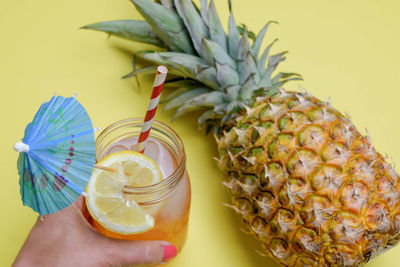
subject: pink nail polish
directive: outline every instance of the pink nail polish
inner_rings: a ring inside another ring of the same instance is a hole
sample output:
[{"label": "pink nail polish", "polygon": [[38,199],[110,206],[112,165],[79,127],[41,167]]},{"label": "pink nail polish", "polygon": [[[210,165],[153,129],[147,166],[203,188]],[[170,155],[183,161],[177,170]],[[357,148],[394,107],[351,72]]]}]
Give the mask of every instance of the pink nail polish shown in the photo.
[{"label": "pink nail polish", "polygon": [[164,246],[164,252],[163,261],[166,261],[176,256],[177,254],[177,250],[175,246],[171,245],[166,245],[168,246]]}]

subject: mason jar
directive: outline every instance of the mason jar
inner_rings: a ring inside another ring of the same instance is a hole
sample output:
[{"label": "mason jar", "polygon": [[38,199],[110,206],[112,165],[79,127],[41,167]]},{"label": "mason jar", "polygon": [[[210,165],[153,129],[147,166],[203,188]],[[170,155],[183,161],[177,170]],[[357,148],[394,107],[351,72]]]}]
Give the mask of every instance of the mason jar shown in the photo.
[{"label": "mason jar", "polygon": [[[159,183],[141,187],[124,186],[123,197],[135,200],[143,209],[147,213],[154,217],[155,223],[152,229],[140,234],[126,235],[115,233],[105,228],[93,218],[90,215],[86,209],[86,216],[88,220],[97,231],[106,236],[119,239],[134,240],[163,240],[172,243],[179,251],[185,243],[188,229],[188,224],[191,196],[191,188],[188,174],[186,170],[186,157],[183,144],[176,132],[164,123],[157,121],[153,121],[150,133],[145,145],[145,149],[144,154],[153,159],[161,169],[163,178]],[[143,125],[143,118],[132,118],[123,120],[114,123],[105,129],[96,139],[96,158],[98,162],[104,157],[112,153],[129,150],[136,151],[136,144]]]}]

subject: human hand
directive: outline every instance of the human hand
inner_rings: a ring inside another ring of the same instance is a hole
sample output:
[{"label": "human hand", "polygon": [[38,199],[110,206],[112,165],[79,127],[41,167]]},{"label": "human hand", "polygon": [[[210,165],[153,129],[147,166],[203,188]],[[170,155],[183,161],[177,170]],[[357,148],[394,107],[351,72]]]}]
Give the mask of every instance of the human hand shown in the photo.
[{"label": "human hand", "polygon": [[84,198],[81,196],[70,206],[54,214],[44,216],[44,220],[42,222],[39,217],[20,251],[13,265],[14,267],[25,266],[119,266],[145,264],[153,265],[164,262],[176,255],[176,248],[168,242],[162,241],[133,241],[112,239],[104,236],[95,231],[83,216],[82,209]]}]

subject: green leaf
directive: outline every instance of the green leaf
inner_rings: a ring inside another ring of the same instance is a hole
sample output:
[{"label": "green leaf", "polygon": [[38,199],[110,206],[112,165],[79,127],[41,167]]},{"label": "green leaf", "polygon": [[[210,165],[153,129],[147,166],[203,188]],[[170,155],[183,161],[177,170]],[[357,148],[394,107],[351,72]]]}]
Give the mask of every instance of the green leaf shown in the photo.
[{"label": "green leaf", "polygon": [[217,62],[221,64],[225,64],[230,66],[231,68],[236,69],[236,63],[226,52],[218,43],[214,42],[203,37],[202,40],[202,53],[203,57],[208,64],[214,66]]},{"label": "green leaf", "polygon": [[154,63],[160,64],[164,64],[168,66],[179,70],[189,77],[194,78],[196,77],[196,69],[197,65],[206,65],[205,61],[200,58],[199,57],[187,54],[175,52],[153,52],[141,51],[136,54],[139,57]]},{"label": "green leaf", "polygon": [[216,75],[216,69],[213,67],[207,65],[205,61],[201,58],[196,56],[182,53],[172,52],[155,52],[141,51],[135,55],[143,59],[154,63],[161,64],[174,68],[182,72],[185,77],[189,77],[200,82],[209,87],[215,90],[219,90],[219,86]]},{"label": "green leaf", "polygon": [[279,91],[279,86],[273,86],[264,91],[265,93],[262,95],[272,96],[278,93]]},{"label": "green leaf", "polygon": [[173,0],[160,0],[161,4],[165,7],[171,10],[175,11],[175,6],[174,8]]},{"label": "green leaf", "polygon": [[228,51],[228,40],[222,25],[213,0],[211,0],[209,6],[207,17],[208,17],[208,24],[210,35],[211,40],[217,43],[226,51]]},{"label": "green leaf", "polygon": [[229,53],[232,58],[236,60],[237,58],[237,51],[240,39],[241,38],[233,15],[232,10],[231,0],[228,0],[230,13],[229,19],[228,30],[228,43]]},{"label": "green leaf", "polygon": [[247,33],[247,31],[244,31],[244,32],[241,39],[240,40],[237,52],[238,67],[238,71],[240,80],[240,84],[242,84],[247,80],[249,76],[252,72],[248,67],[245,61],[250,50],[250,45]]},{"label": "green leaf", "polygon": [[[179,70],[175,68],[169,68],[168,71],[168,75],[173,75],[181,77],[185,77],[186,79],[186,75]],[[156,75],[156,72],[153,74]]]},{"label": "green leaf", "polygon": [[217,61],[216,65],[217,73],[217,79],[220,85],[224,87],[239,84],[239,75],[236,70],[237,69],[234,69],[230,66],[226,64],[219,64]]},{"label": "green leaf", "polygon": [[286,83],[290,81],[299,80],[304,80],[300,77],[291,77],[293,78],[289,78],[282,80],[281,80],[278,82],[273,84],[273,86],[278,88],[282,86]]},{"label": "green leaf", "polygon": [[256,61],[251,52],[250,45],[247,34],[247,32],[245,31],[240,41],[238,49],[238,68],[239,72],[240,82],[242,85],[250,76],[250,75],[254,74],[254,78],[256,83],[258,83],[260,78],[259,70],[258,70]]},{"label": "green leaf", "polygon": [[163,90],[164,90],[162,99],[160,100],[160,104],[164,104],[171,100],[171,99],[175,98],[184,93],[190,90],[190,88],[184,87],[180,87],[175,89],[175,88],[173,89],[165,87],[165,84]]},{"label": "green leaf", "polygon": [[[139,88],[141,87],[140,84],[139,80],[137,76],[139,74],[144,74],[142,75],[150,74],[155,75],[156,73],[156,66],[152,66],[146,67],[140,69],[136,69],[135,58],[137,56],[133,56],[135,57],[132,57],[132,64],[133,70],[129,73],[121,78],[124,78],[122,79],[128,78],[135,77],[136,79],[137,84]],[[170,67],[168,70],[168,74],[173,75],[181,76],[186,77],[186,75],[179,70],[173,67]],[[163,63],[156,63],[159,64],[165,64]]]},{"label": "green leaf", "polygon": [[185,69],[187,70],[188,74],[194,74],[197,66],[203,66],[207,65],[205,61],[201,58],[193,55],[183,54],[185,53],[167,52],[160,52],[159,54],[163,57],[179,65]]},{"label": "green leaf", "polygon": [[254,40],[256,38],[256,34],[255,36],[254,32],[248,30],[246,25],[244,24],[242,24],[237,26],[239,32],[242,37],[245,31],[246,31],[248,35],[248,38],[252,40]]},{"label": "green leaf", "polygon": [[252,47],[252,53],[256,59],[258,56],[261,45],[266,33],[268,28],[271,23],[278,23],[275,21],[269,21],[263,28],[259,33],[255,39],[253,44]]},{"label": "green leaf", "polygon": [[241,88],[239,93],[240,95],[240,99],[243,100],[249,100],[252,98],[253,94],[253,92],[259,88],[256,83],[255,80],[255,73],[252,73],[244,83]]},{"label": "green leaf", "polygon": [[[133,71],[136,71],[136,57],[134,54],[131,60],[131,63]],[[138,88],[140,89],[141,87],[139,78],[136,75],[135,78]],[[124,79],[124,77],[121,78]]]},{"label": "green leaf", "polygon": [[207,105],[208,106],[216,106],[216,105],[224,103],[226,99],[226,95],[225,94],[221,92],[214,91],[203,95],[203,97],[198,98],[201,99],[199,100],[204,99],[203,104]]},{"label": "green leaf", "polygon": [[254,75],[253,78],[257,85],[260,81],[260,74],[258,71],[257,65],[256,61],[253,56],[249,51],[245,60],[243,61],[238,61],[241,84],[242,83],[244,83],[250,76]]},{"label": "green leaf", "polygon": [[279,53],[269,57],[268,66],[263,75],[264,76],[262,77],[267,76],[271,77],[272,74],[275,69],[276,69],[280,62],[284,61],[286,58],[283,56],[288,52],[286,51]]},{"label": "green leaf", "polygon": [[211,88],[215,90],[220,90],[220,86],[217,79],[216,69],[215,67],[207,66],[202,66],[198,65],[196,69],[196,75],[195,79],[201,82]]},{"label": "green leaf", "polygon": [[268,88],[272,86],[273,85],[272,82],[270,75],[263,75],[261,79],[259,83],[258,82],[259,87],[264,87]]},{"label": "green leaf", "polygon": [[247,32],[246,30],[243,34],[241,39],[240,39],[237,51],[237,60],[240,61],[240,60],[244,61],[248,54],[250,50],[250,43],[248,37]]},{"label": "green leaf", "polygon": [[206,25],[208,25],[208,21],[207,12],[208,14],[207,8],[207,4],[208,0],[200,0],[200,13],[203,20]]},{"label": "green leaf", "polygon": [[265,71],[265,67],[269,54],[271,48],[274,43],[278,41],[278,39],[275,39],[272,43],[267,46],[257,62],[257,66],[259,70],[260,73],[263,73]]},{"label": "green leaf", "polygon": [[[175,98],[184,93],[195,88],[200,88],[198,87],[181,87],[172,89],[171,87],[167,88],[164,86],[167,92],[165,94],[160,102],[162,104],[164,104],[174,98]],[[210,91],[212,90],[210,89],[209,89]]]},{"label": "green leaf", "polygon": [[181,76],[186,78],[188,76],[185,70],[179,65],[162,57],[158,52],[150,51],[140,51],[135,55],[138,57],[144,60],[154,63],[158,65],[164,65],[168,67],[170,72],[173,68],[181,72]]},{"label": "green leaf", "polygon": [[273,86],[273,83],[271,79],[271,76],[274,71],[280,62],[281,62],[286,59],[285,58],[284,55],[288,52],[286,51],[285,51],[272,56],[269,59],[268,66],[266,70],[265,70],[259,83],[259,86],[262,87],[269,87]]},{"label": "green leaf", "polygon": [[229,100],[228,99],[229,103],[231,100],[237,100],[238,98],[241,87],[241,85],[237,84],[235,85],[231,85],[225,88],[226,92],[227,92],[227,96]]},{"label": "green leaf", "polygon": [[213,92],[200,95],[190,100],[184,104],[184,105],[177,109],[176,113],[174,115],[173,120],[189,112],[205,108],[211,108],[224,102],[225,98],[225,95],[221,92],[213,91]]},{"label": "green leaf", "polygon": [[183,20],[186,27],[189,32],[195,49],[200,56],[201,54],[201,44],[202,36],[208,37],[209,35],[208,29],[206,25],[203,21],[201,17],[193,4],[190,0],[175,0],[175,6],[179,15]]},{"label": "green leaf", "polygon": [[289,73],[281,72],[279,73],[272,78],[272,83],[275,83],[282,79],[290,78],[292,77],[296,77],[302,79],[302,76],[300,74],[294,73]]},{"label": "green leaf", "polygon": [[254,80],[256,84],[259,82],[261,77],[257,67],[257,64],[255,59],[251,52],[249,51],[245,60],[243,63],[243,65],[240,65],[241,62],[239,62],[239,66],[242,68],[245,66],[247,66],[246,71],[243,72],[245,73],[249,73],[248,76],[248,77],[252,74],[254,74]]},{"label": "green leaf", "polygon": [[139,74],[155,74],[157,70],[157,66],[152,66],[148,67],[145,67],[140,69],[136,69],[132,71],[126,75],[122,77],[123,79],[130,78],[134,77]]},{"label": "green leaf", "polygon": [[[225,113],[231,113],[232,111],[240,109],[241,105],[241,102],[237,101],[233,101],[229,103],[225,108]],[[226,119],[231,117],[230,114],[229,115]]]},{"label": "green leaf", "polygon": [[221,118],[221,116],[216,114],[212,109],[205,111],[198,119],[198,125],[200,130],[202,130],[204,125],[207,122],[205,121],[213,120]]},{"label": "green leaf", "polygon": [[109,21],[96,23],[88,25],[82,27],[82,29],[86,29],[99,31],[111,34],[112,35],[139,42],[155,45],[160,47],[164,47],[164,45],[152,29],[147,22],[138,20],[118,20],[114,21]]},{"label": "green leaf", "polygon": [[183,22],[179,16],[175,12],[168,8],[149,0],[130,0],[133,2],[137,9],[152,28],[157,35],[164,43],[167,47],[174,51],[183,52],[190,54],[194,54],[194,52],[190,38],[190,37],[186,30]]},{"label": "green leaf", "polygon": [[174,121],[178,118],[187,113],[190,112],[203,109],[208,107],[199,104],[197,103],[191,103],[193,104],[182,106],[181,108],[177,109],[172,119],[172,121]]},{"label": "green leaf", "polygon": [[288,53],[288,51],[285,51],[274,55],[269,58],[268,67],[275,67],[281,62],[285,60],[285,59],[284,55]]},{"label": "green leaf", "polygon": [[[140,69],[136,69],[132,71],[126,75],[121,78],[124,79],[135,77],[140,74],[143,75],[148,75],[148,74],[152,75],[156,75],[157,71],[157,66],[148,66],[150,67],[145,67]],[[168,74],[172,75],[183,76],[182,72],[174,68],[169,68],[168,70]],[[140,87],[139,83],[138,86]]]},{"label": "green leaf", "polygon": [[178,96],[176,96],[168,101],[166,105],[165,105],[163,109],[166,110],[168,110],[182,106],[183,104],[197,96],[208,92],[211,91],[207,88],[203,87],[204,88],[197,88],[189,90],[188,91],[188,88],[186,92],[184,92]]}]

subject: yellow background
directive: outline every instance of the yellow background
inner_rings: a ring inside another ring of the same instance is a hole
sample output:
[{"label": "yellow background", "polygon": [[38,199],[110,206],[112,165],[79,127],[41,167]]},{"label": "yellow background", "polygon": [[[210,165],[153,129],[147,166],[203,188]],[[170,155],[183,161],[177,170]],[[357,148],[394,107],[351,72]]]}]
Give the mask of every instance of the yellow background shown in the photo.
[{"label": "yellow background", "polygon": [[[131,3],[125,0],[83,0],[55,1],[47,0],[33,1],[29,0],[9,1],[2,0],[0,4],[0,114],[1,118],[0,145],[1,150],[0,205],[0,266],[10,265],[28,233],[36,217],[30,208],[23,207],[20,198],[16,165],[17,153],[12,150],[13,144],[22,138],[26,124],[30,122],[43,100],[48,100],[54,92],[66,96],[79,92],[78,99],[87,109],[95,126],[105,127],[118,119],[143,116],[150,90],[139,91],[134,80],[121,80],[120,77],[130,71],[131,54],[144,46],[114,38],[108,39],[105,34],[77,29],[83,25],[100,21],[118,19],[139,19],[139,15]],[[330,0],[288,0],[284,1],[258,0],[233,0],[237,23],[246,23],[250,29],[257,33],[267,20],[279,20],[280,26],[274,25],[269,33],[268,42],[277,36],[280,40],[273,51],[289,50],[288,60],[280,66],[279,70],[300,72],[306,81],[292,83],[289,88],[305,87],[318,98],[330,97],[335,107],[344,112],[351,114],[354,122],[363,133],[366,126],[378,151],[391,156],[395,162],[400,163],[400,109],[399,100],[400,40],[399,36],[400,22],[400,2],[392,0]],[[241,223],[232,212],[221,204],[229,201],[229,196],[220,184],[221,176],[212,159],[216,152],[212,139],[199,132],[192,116],[186,116],[172,124],[185,143],[188,161],[187,166],[192,182],[193,198],[188,241],[183,251],[169,266],[201,267],[276,266],[271,260],[259,256],[254,250],[259,249],[256,241],[239,230]],[[395,247],[366,266],[397,266],[400,259],[400,247]],[[216,4],[223,21],[227,22],[228,12],[226,0],[216,0]],[[172,114],[159,112],[156,118],[169,123]],[[151,77],[141,77],[143,88],[151,87]]]}]

